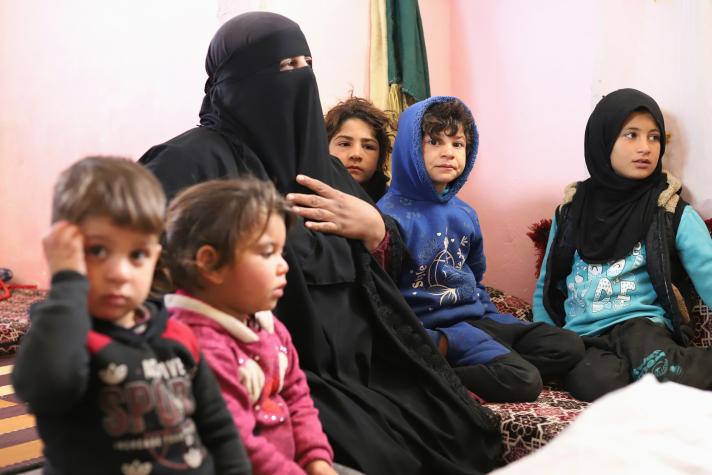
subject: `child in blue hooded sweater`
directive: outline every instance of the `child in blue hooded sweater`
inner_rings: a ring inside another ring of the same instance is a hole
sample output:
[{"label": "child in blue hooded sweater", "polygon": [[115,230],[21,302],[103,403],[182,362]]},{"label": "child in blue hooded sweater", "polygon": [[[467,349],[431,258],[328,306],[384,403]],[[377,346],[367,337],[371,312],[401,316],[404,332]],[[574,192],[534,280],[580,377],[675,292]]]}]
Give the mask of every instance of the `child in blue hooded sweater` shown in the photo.
[{"label": "child in blue hooded sweater", "polygon": [[530,401],[536,399],[542,388],[542,379],[564,376],[583,356],[583,344],[576,334],[553,326],[523,322],[511,315],[499,313],[482,284],[485,265],[482,236],[477,215],[473,208],[455,196],[464,184],[475,162],[478,145],[478,135],[472,114],[462,101],[453,97],[439,96],[411,105],[401,116],[392,156],[392,178],[390,190],[378,203],[378,207],[397,221],[410,255],[404,266],[399,284],[401,292],[465,386],[487,402]]}]

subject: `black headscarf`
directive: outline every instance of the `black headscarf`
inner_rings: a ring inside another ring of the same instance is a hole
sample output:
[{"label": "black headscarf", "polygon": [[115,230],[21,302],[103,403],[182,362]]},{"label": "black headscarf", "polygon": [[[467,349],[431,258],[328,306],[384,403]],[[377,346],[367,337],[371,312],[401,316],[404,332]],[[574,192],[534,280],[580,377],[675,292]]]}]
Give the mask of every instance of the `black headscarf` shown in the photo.
[{"label": "black headscarf", "polygon": [[[621,89],[607,95],[597,104],[588,121],[585,132],[585,161],[591,177],[578,185],[571,207],[571,217],[576,225],[576,246],[580,256],[587,262],[597,263],[620,259],[630,254],[636,244],[643,239],[652,219],[660,192],[666,187],[666,178],[662,171],[662,159],[665,149],[665,126],[662,113],[654,99],[636,89]],[[651,114],[660,131],[660,155],[656,169],[649,177],[639,180],[622,177],[614,171],[611,162],[611,153],[625,121],[631,113],[643,110]]]},{"label": "black headscarf", "polygon": [[[206,59],[206,70],[209,76],[205,87],[205,96],[200,113],[201,125],[217,130],[236,146],[244,141],[259,158],[260,168],[255,175],[260,176],[266,173],[281,193],[295,192],[312,193],[296,184],[295,177],[300,173],[320,180],[345,192],[363,197],[360,188],[353,183],[330,155],[316,79],[310,66],[287,71],[279,71],[280,60],[292,57],[311,54],[305,38],[299,26],[291,20],[281,15],[265,12],[250,12],[238,16],[228,21],[217,31],[210,44]],[[290,236],[290,242],[296,245],[303,259],[302,267],[310,270],[320,283],[331,283],[352,279],[351,264],[347,240],[333,235],[320,235],[317,250],[310,233],[298,225]]]},{"label": "black headscarf", "polygon": [[374,203],[378,202],[388,189],[388,183],[389,179],[385,173],[379,169],[377,169],[368,181],[361,183],[361,185]]},{"label": "black headscarf", "polygon": [[[390,277],[358,241],[311,231],[298,222],[291,230],[284,251],[290,268],[284,295],[274,312],[288,327],[325,430],[334,449],[336,461],[373,475],[397,473],[434,473],[467,474],[491,470],[501,442],[497,421],[490,411],[474,404],[457,378],[432,343]],[[210,44],[206,65],[209,76],[200,115],[201,125],[151,149],[139,160],[157,175],[169,196],[192,184],[211,179],[249,174],[272,179],[282,193],[301,189],[295,183],[296,174],[303,173],[323,181],[341,191],[368,200],[367,196],[339,161],[330,155],[316,81],[310,68],[279,72],[279,64],[282,59],[309,54],[309,48],[297,24],[275,13],[257,12],[240,15],[221,26]],[[404,248],[395,224],[385,221],[391,232],[391,257]]]},{"label": "black headscarf", "polygon": [[224,24],[216,33],[210,44],[206,60],[206,70],[209,77],[204,88],[206,93],[200,113],[201,125],[211,127],[247,142],[259,158],[267,173],[280,192],[305,191],[295,183],[295,176],[301,173],[333,185],[338,184],[340,174],[336,173],[330,159],[317,83],[311,67],[279,72],[280,61],[286,58],[311,54],[304,35],[296,23],[281,15],[264,12],[252,12],[235,17]]}]

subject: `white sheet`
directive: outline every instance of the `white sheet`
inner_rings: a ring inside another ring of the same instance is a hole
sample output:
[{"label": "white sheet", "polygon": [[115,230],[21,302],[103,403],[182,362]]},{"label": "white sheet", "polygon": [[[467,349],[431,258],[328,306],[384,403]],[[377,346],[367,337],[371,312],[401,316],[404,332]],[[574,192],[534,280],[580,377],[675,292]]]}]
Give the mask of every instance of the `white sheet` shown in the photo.
[{"label": "white sheet", "polygon": [[635,383],[602,397],[587,408],[575,421],[550,443],[532,454],[493,472],[492,475],[535,474],[558,475],[642,474],[651,475],[712,474],[712,393],[673,383],[660,383],[650,374]]}]

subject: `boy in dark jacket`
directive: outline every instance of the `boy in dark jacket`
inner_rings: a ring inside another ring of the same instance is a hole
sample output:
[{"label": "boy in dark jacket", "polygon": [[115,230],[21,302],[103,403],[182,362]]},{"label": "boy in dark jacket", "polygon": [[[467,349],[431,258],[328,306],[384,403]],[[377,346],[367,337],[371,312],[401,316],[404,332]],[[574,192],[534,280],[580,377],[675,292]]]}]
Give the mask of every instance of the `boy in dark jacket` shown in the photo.
[{"label": "boy in dark jacket", "polygon": [[75,163],[61,175],[54,189],[52,227],[42,244],[52,277],[50,297],[30,310],[32,325],[21,345],[12,377],[15,390],[35,414],[46,460],[45,474],[249,474],[249,462],[215,380],[201,355],[195,337],[187,327],[169,319],[146,301],[157,259],[160,253],[159,235],[163,229],[165,198],[159,183],[149,172],[129,160],[93,156]]}]

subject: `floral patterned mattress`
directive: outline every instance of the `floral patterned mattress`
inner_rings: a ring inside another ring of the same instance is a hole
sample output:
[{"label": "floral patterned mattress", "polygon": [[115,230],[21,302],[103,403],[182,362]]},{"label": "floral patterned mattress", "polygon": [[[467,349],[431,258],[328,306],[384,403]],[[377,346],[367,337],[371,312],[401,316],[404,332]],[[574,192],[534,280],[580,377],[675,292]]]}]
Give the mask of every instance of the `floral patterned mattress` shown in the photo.
[{"label": "floral patterned mattress", "polygon": [[29,307],[35,302],[44,299],[47,294],[47,290],[29,289],[13,289],[10,297],[4,300],[0,300],[0,356],[5,355],[13,354],[17,349],[21,336],[25,334],[29,326],[29,318],[28,320]]},{"label": "floral patterned mattress", "polygon": [[[547,386],[535,402],[525,403],[491,403],[485,404],[500,416],[503,442],[503,462],[508,463],[514,461],[543,446],[563,430],[589,403],[577,400],[561,388]],[[691,316],[695,322],[695,334],[692,344],[703,347],[712,346],[712,312],[698,297]],[[510,313],[523,320],[532,321],[531,306],[523,300],[504,293],[500,290],[488,287],[487,290],[501,313]]]}]

